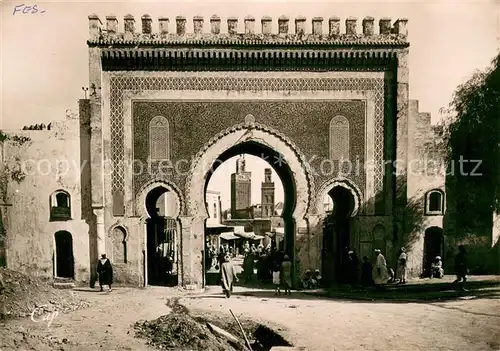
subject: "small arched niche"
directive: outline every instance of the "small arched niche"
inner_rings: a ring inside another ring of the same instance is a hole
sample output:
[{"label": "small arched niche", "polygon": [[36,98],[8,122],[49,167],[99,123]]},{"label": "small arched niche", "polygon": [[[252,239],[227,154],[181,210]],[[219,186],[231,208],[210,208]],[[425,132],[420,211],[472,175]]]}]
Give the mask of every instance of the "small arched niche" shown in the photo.
[{"label": "small arched niche", "polygon": [[127,263],[127,231],[123,227],[118,225],[113,228],[111,232],[111,238],[113,250],[113,259],[114,263]]},{"label": "small arched niche", "polygon": [[53,192],[50,196],[49,202],[50,214],[50,221],[66,221],[71,219],[71,199],[70,194],[66,191],[61,189]]}]

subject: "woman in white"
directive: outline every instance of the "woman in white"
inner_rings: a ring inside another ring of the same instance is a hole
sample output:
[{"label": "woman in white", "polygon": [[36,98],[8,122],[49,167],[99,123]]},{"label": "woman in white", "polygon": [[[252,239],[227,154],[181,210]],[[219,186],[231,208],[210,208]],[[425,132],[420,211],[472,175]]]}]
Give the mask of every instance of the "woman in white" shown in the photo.
[{"label": "woman in white", "polygon": [[407,255],[403,246],[401,249],[401,253],[398,258],[398,268],[397,279],[399,280],[398,284],[405,284],[406,282],[406,269]]},{"label": "woman in white", "polygon": [[431,277],[434,278],[443,278],[444,276],[444,269],[442,268],[442,264],[441,257],[437,255],[434,261],[431,265]]},{"label": "woman in white", "polygon": [[381,254],[381,250],[376,248],[375,252],[376,260],[375,264],[373,268],[372,276],[375,283],[378,286],[385,284],[386,284],[389,279],[389,276],[386,263],[385,257]]}]

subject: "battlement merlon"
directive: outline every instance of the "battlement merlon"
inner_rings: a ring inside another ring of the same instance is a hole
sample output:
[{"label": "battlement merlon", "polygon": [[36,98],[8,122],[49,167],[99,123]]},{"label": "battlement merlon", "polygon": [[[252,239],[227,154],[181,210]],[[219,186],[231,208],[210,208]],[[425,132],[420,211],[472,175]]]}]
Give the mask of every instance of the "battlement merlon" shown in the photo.
[{"label": "battlement merlon", "polygon": [[238,18],[230,17],[226,19],[226,31],[222,30],[222,19],[216,14],[209,19],[210,33],[203,32],[205,19],[201,16],[195,16],[192,20],[193,32],[188,32],[188,20],[183,16],[175,16],[172,27],[175,31],[170,32],[170,19],[166,17],[159,17],[157,21],[157,31],[153,30],[153,19],[148,15],[142,15],[141,20],[141,32],[136,31],[135,18],[131,15],[125,15],[123,21],[123,32],[119,32],[119,23],[116,16],[110,15],[106,17],[105,27],[98,16],[94,14],[89,16],[89,47],[116,48],[194,48],[206,49],[211,48],[226,48],[230,47],[295,49],[308,48],[316,48],[329,49],[341,48],[374,49],[379,48],[396,50],[408,47],[407,34],[407,19],[399,19],[392,24],[390,18],[380,18],[379,23],[379,31],[375,34],[375,19],[371,17],[366,17],[361,21],[362,29],[359,33],[357,29],[358,18],[350,17],[345,20],[345,33],[340,32],[340,17],[333,16],[328,19],[328,33],[323,32],[323,17],[314,17],[311,21],[311,33],[307,29],[307,18],[298,16],[294,21],[294,34],[290,29],[290,19],[285,16],[278,17],[276,31],[273,27],[273,19],[267,16],[261,17],[261,30],[258,34],[255,29],[255,18],[251,16],[244,17],[244,32],[238,32]]}]

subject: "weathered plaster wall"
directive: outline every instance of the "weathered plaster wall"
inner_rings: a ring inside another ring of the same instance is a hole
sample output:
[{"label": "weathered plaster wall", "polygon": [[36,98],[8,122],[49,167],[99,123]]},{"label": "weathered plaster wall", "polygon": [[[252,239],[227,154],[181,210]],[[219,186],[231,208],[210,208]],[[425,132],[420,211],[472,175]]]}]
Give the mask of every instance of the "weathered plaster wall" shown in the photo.
[{"label": "weathered plaster wall", "polygon": [[[75,280],[80,281],[89,280],[89,227],[82,217],[80,174],[81,169],[80,158],[80,129],[78,116],[70,114],[66,120],[52,123],[51,130],[40,130],[12,132],[8,134],[29,137],[30,141],[20,145],[12,141],[5,142],[5,162],[19,169],[26,175],[20,182],[10,181],[7,190],[7,202],[13,206],[8,208],[8,222],[6,247],[8,268],[31,274],[49,277],[54,276],[53,257],[55,250],[54,233],[63,230],[72,234],[75,265]],[[55,191],[63,189],[70,194],[72,220],[51,222],[49,200],[51,194]],[[81,167],[88,167],[86,163]]]},{"label": "weathered plaster wall", "polygon": [[[118,221],[111,226],[107,232],[105,245],[107,254],[113,265],[113,275],[114,281],[118,284],[139,286],[143,284],[143,255],[142,251],[143,247],[144,228],[140,224],[138,218],[130,218],[122,221]],[[126,235],[126,239],[127,261],[119,260],[118,257],[122,258],[123,246],[122,241],[113,236],[113,231],[118,227],[125,231]]]},{"label": "weathered plaster wall", "polygon": [[[408,259],[408,275],[413,276],[420,276],[423,271],[424,241],[426,228],[435,227],[443,228],[443,215],[425,215],[425,195],[431,190],[438,189],[445,192],[445,170],[444,150],[440,148],[440,137],[434,131],[429,113],[421,113],[418,108],[418,101],[412,99],[409,104],[407,167],[407,205],[405,209],[405,231],[399,243],[407,249]],[[443,263],[446,264],[447,257],[443,257]],[[444,210],[446,211],[446,193]]]},{"label": "weathered plaster wall", "polygon": [[221,215],[220,200],[221,196],[220,192],[207,190],[206,195],[207,209],[209,216],[206,222],[207,226],[216,226],[221,224]]}]

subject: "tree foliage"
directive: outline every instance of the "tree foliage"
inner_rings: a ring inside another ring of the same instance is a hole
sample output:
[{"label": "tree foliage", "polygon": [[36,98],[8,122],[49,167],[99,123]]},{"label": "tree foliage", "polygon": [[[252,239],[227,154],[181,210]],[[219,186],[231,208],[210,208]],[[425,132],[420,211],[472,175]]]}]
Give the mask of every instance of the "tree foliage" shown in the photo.
[{"label": "tree foliage", "polygon": [[488,69],[474,73],[470,79],[463,84],[457,87],[452,100],[447,109],[439,111],[446,114],[443,124],[443,137],[447,148],[448,168],[448,177],[447,181],[454,193],[457,215],[457,227],[469,232],[474,232],[479,229],[491,224],[492,211],[500,212],[500,53]]}]

